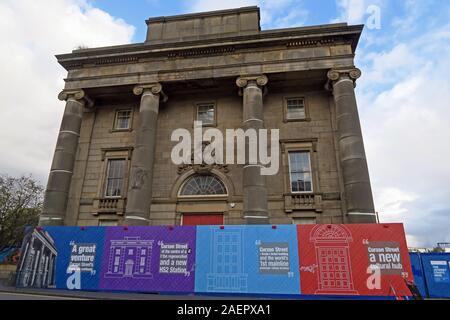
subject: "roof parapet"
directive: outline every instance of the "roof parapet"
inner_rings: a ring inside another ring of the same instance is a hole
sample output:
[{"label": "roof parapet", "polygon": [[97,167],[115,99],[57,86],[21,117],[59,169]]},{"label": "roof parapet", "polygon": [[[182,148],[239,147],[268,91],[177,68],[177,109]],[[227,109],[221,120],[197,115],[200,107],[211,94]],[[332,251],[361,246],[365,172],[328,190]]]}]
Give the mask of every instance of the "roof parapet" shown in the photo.
[{"label": "roof parapet", "polygon": [[198,40],[203,40],[215,38],[221,38],[245,35],[256,34],[260,32],[260,8],[255,6],[241,8],[180,15],[164,17],[157,17],[146,20],[148,28],[146,43],[157,44],[171,42],[171,43]]}]

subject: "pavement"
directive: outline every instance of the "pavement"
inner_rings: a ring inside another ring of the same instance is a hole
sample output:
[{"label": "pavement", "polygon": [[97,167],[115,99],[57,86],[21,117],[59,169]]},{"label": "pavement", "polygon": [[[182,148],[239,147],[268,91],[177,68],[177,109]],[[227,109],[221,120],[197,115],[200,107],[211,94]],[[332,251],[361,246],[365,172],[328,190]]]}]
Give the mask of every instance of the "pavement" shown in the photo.
[{"label": "pavement", "polygon": [[71,297],[71,298],[67,297],[63,297],[51,295],[35,294],[18,293],[10,292],[0,292],[0,301],[11,300],[83,300],[83,299]]},{"label": "pavement", "polygon": [[[17,287],[5,286],[0,284],[0,300],[242,300],[242,297],[222,296],[180,295],[166,295],[146,293],[129,293],[85,291],[75,291],[51,289],[15,288]],[[265,300],[261,298],[246,298],[244,299],[253,300]]]}]

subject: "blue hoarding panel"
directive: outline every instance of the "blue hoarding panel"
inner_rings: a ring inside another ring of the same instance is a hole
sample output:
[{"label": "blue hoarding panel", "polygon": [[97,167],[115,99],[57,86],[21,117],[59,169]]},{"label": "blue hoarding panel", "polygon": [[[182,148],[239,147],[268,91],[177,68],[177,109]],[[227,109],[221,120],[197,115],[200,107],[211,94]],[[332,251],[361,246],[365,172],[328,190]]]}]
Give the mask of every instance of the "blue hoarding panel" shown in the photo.
[{"label": "blue hoarding panel", "polygon": [[296,227],[287,225],[273,227],[269,226],[226,226],[222,228],[217,226],[197,226],[197,243],[195,291],[199,293],[227,293],[300,294],[298,247]]},{"label": "blue hoarding panel", "polygon": [[412,270],[413,271],[414,281],[418,288],[423,298],[428,297],[428,295],[425,280],[424,272],[422,267],[421,256],[419,253],[410,253],[410,258]]},{"label": "blue hoarding panel", "polygon": [[98,289],[103,250],[105,231],[106,227],[88,227],[84,228],[76,227],[46,227],[45,230],[47,234],[55,243],[57,253],[56,266],[56,288],[60,289],[81,290],[96,290]]},{"label": "blue hoarding panel", "polygon": [[450,253],[430,253],[428,254],[421,254],[423,268],[425,275],[429,296],[431,298],[450,298]]}]

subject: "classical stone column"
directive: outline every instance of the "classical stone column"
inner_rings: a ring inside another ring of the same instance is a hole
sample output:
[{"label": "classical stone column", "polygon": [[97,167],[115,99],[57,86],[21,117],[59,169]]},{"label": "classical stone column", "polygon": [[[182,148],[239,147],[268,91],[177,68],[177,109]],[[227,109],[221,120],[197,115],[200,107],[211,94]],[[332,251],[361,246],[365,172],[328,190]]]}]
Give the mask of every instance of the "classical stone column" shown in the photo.
[{"label": "classical stone column", "polygon": [[59,94],[58,99],[67,101],[60,129],[47,186],[44,200],[43,211],[41,215],[39,224],[42,226],[57,226],[64,225],[64,221],[66,213],[68,197],[75,161],[80,133],[83,110],[87,102],[91,107],[93,101],[89,100],[82,89],[77,91],[64,91]]},{"label": "classical stone column", "polygon": [[347,210],[347,223],[375,223],[377,222],[369,176],[358,111],[354,89],[356,80],[361,76],[361,71],[355,67],[351,69],[333,69],[328,72],[329,86],[333,93],[336,109],[336,114],[338,141],[341,168],[343,176],[344,194]]},{"label": "classical stone column", "polygon": [[[249,148],[247,138],[246,140],[246,162],[243,169],[243,197],[244,216],[247,224],[269,224],[266,181],[265,176],[261,175],[261,166],[258,155],[258,160],[257,164],[250,164],[248,154]],[[269,79],[264,75],[257,75],[259,76],[239,77],[236,82],[237,86],[243,90],[243,130],[254,129],[258,134],[260,129],[264,129],[263,114],[263,89]]]},{"label": "classical stone column", "polygon": [[130,180],[127,197],[125,224],[132,226],[144,226],[149,224],[150,220],[150,209],[152,197],[152,191],[153,169],[157,129],[157,122],[159,110],[160,99],[160,95],[164,95],[162,92],[162,86],[158,83],[143,85],[136,86],[133,91],[137,95],[141,95],[141,99],[139,115],[140,124],[137,130],[137,139],[131,162]]}]

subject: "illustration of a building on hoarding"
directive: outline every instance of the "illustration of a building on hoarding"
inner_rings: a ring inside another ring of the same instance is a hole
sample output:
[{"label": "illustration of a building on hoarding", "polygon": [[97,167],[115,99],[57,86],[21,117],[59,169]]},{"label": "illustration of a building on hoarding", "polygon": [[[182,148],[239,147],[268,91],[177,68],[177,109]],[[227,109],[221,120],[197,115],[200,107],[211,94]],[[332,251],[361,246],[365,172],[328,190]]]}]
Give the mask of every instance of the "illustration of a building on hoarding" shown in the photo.
[{"label": "illustration of a building on hoarding", "polygon": [[351,266],[349,243],[353,241],[350,231],[343,225],[318,225],[312,229],[310,236],[310,242],[314,243],[316,254],[316,259],[319,268],[318,277],[318,290],[314,293],[319,294],[336,294],[357,295],[358,293],[354,288],[353,278]]},{"label": "illustration of a building on hoarding", "polygon": [[125,237],[124,239],[118,240],[111,240],[110,245],[108,265],[108,270],[104,278],[152,278],[151,267],[151,259],[154,240],[143,240],[139,237]]},{"label": "illustration of a building on hoarding", "polygon": [[228,292],[232,291],[237,292],[246,292],[247,290],[248,275],[244,271],[243,233],[242,229],[229,228],[229,229],[222,230],[216,229],[210,231],[213,232],[213,242],[211,248],[212,251],[211,272],[207,274],[207,291]]},{"label": "illustration of a building on hoarding", "polygon": [[55,243],[49,233],[39,228],[35,228],[25,236],[21,251],[22,252],[17,274],[16,283],[18,287],[54,288],[56,286],[55,273],[57,253]]}]

